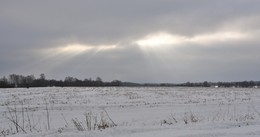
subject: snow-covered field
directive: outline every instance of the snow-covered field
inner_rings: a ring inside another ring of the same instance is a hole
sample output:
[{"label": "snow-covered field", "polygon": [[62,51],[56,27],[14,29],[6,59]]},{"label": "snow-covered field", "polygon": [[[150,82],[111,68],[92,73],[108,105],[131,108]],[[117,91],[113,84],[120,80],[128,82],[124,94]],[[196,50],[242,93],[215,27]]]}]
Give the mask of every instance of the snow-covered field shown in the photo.
[{"label": "snow-covered field", "polygon": [[32,137],[36,136],[57,137],[61,136],[72,137],[176,137],[260,137],[260,89],[252,88],[188,88],[180,87],[176,88],[168,87],[117,87],[69,88],[49,87],[47,88],[13,89],[0,89],[0,136],[13,136]]}]

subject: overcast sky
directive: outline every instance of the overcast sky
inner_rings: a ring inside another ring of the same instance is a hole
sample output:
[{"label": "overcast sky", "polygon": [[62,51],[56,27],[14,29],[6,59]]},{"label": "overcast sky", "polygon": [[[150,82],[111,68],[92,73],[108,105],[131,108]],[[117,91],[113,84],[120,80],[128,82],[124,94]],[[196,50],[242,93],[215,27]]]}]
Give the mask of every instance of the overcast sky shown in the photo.
[{"label": "overcast sky", "polygon": [[40,1],[32,0],[6,0],[0,2],[0,76],[7,76],[12,73],[26,75],[33,74],[37,77],[44,72],[47,78],[63,79],[67,76],[73,76],[81,79],[100,76],[105,81],[117,80],[136,82],[169,82],[174,83],[192,81],[227,81],[260,80],[260,0],[44,0]]}]

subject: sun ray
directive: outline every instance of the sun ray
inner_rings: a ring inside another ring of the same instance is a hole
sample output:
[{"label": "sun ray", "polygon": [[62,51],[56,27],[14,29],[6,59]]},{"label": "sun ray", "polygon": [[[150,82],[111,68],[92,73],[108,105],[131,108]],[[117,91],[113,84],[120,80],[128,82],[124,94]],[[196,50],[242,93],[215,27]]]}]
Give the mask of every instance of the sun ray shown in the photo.
[{"label": "sun ray", "polygon": [[160,67],[161,69],[165,68],[170,68],[173,66],[169,62],[175,63],[173,62],[178,59],[176,59],[180,53],[178,53],[178,48],[181,46],[188,46],[192,45],[203,46],[210,46],[219,45],[215,43],[230,42],[234,42],[242,40],[245,40],[251,36],[250,34],[239,32],[241,31],[216,31],[218,32],[197,34],[192,36],[187,36],[183,35],[173,34],[166,32],[161,32],[149,34],[141,38],[134,41],[133,40],[133,45],[135,45],[139,47],[147,61],[150,68],[157,68],[158,66],[158,65],[153,63],[156,62],[160,62]]},{"label": "sun ray", "polygon": [[185,37],[178,36],[176,35],[172,35],[168,33],[163,32],[159,32],[161,33],[150,34],[145,37],[142,39],[138,40],[135,42],[137,45],[144,46],[153,47],[169,45],[176,44],[180,43],[185,40]]},{"label": "sun ray", "polygon": [[[18,69],[27,70],[29,69],[33,71],[38,71],[42,69],[43,68],[45,68],[45,71],[48,72],[53,70],[66,63],[71,61],[77,57],[80,56],[84,55],[86,57],[82,61],[81,63],[83,64],[95,56],[97,56],[97,53],[103,51],[101,52],[105,52],[117,48],[117,45],[91,45],[77,44],[73,43],[75,44],[68,44],[64,46],[57,46],[52,48],[48,48],[39,50],[34,50],[30,53],[33,53],[37,55],[40,59],[34,61],[23,67]],[[74,66],[75,69],[78,66]],[[81,66],[81,64],[78,65]]]},{"label": "sun ray", "polygon": [[249,34],[240,32],[241,31],[220,31],[218,32],[202,34],[198,34],[193,36],[190,36],[178,35],[165,32],[161,32],[149,34],[143,38],[134,41],[134,44],[136,44],[143,48],[165,48],[174,47],[178,45],[181,45],[189,43],[205,45],[209,45],[220,42],[234,41],[243,40],[249,38],[250,36]]}]

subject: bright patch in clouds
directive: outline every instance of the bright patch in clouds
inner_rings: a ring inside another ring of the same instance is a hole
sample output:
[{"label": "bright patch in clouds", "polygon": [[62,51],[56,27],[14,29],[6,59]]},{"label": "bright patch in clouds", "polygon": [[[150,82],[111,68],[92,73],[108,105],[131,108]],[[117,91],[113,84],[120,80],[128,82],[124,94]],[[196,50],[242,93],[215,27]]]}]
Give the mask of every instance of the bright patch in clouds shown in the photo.
[{"label": "bright patch in clouds", "polygon": [[209,44],[219,42],[231,41],[238,40],[242,40],[249,37],[249,34],[245,33],[237,32],[218,32],[216,33],[208,34],[198,35],[187,39],[187,41],[201,44]]},{"label": "bright patch in clouds", "polygon": [[[75,44],[69,44],[65,46],[61,46],[52,48],[48,48],[40,50],[37,53],[41,54],[43,56],[42,60],[38,60],[37,63],[32,65],[33,66],[39,66],[41,67],[36,69],[40,69],[43,66],[48,66],[48,71],[50,71],[72,60],[77,57],[86,54],[87,56],[85,57],[88,57],[96,55],[97,52],[105,52],[117,48],[117,45],[93,45]],[[88,58],[84,58],[84,60],[88,60]]]},{"label": "bright patch in clouds", "polygon": [[172,35],[168,33],[164,33],[162,32],[160,33],[147,35],[145,38],[138,40],[134,43],[136,43],[141,46],[154,46],[167,45],[178,44],[184,41],[185,39],[185,37],[178,36],[176,35]]},{"label": "bright patch in clouds", "polygon": [[70,44],[72,45],[68,45],[64,47],[59,47],[56,49],[58,52],[65,53],[77,53],[84,52],[93,48],[85,45],[77,44]]},{"label": "bright patch in clouds", "polygon": [[75,44],[70,44],[66,46],[63,46],[53,49],[60,53],[69,54],[87,52],[92,50],[95,51],[101,51],[101,50],[103,51],[115,49],[118,46],[114,45],[91,45]]},{"label": "bright patch in clouds", "polygon": [[[84,54],[86,53],[90,53],[105,52],[119,47],[116,45],[93,45],[75,44],[69,44],[65,46],[60,46],[52,48],[48,48],[40,50],[38,53],[39,53],[46,57],[48,56],[50,58],[57,58],[59,56],[74,57],[78,55]],[[65,57],[61,57],[63,58]]]},{"label": "bright patch in clouds", "polygon": [[104,51],[108,50],[112,50],[117,48],[117,45],[99,45],[99,46],[95,48],[98,50],[104,50],[102,51],[106,50]]},{"label": "bright patch in clouds", "polygon": [[186,36],[170,34],[170,33],[163,32],[152,34],[150,34],[141,39],[138,40],[133,43],[135,43],[140,46],[145,47],[151,47],[166,46],[170,46],[183,44],[188,43],[200,44],[204,45],[209,44],[220,42],[242,40],[249,37],[249,34],[245,33],[228,31],[223,31],[225,32],[220,32],[205,34],[201,34],[190,37]]}]

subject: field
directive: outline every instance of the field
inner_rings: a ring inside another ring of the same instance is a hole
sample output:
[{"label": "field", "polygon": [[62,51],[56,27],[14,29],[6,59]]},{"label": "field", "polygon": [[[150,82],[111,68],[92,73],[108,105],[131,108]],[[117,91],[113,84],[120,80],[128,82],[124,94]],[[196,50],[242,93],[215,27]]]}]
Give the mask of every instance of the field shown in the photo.
[{"label": "field", "polygon": [[260,88],[211,88],[157,87],[110,87],[72,88],[47,87],[49,88],[11,89],[0,89],[0,136],[9,136],[30,137],[34,136],[55,137],[63,136],[68,137],[164,137],[242,137],[260,137]]}]

